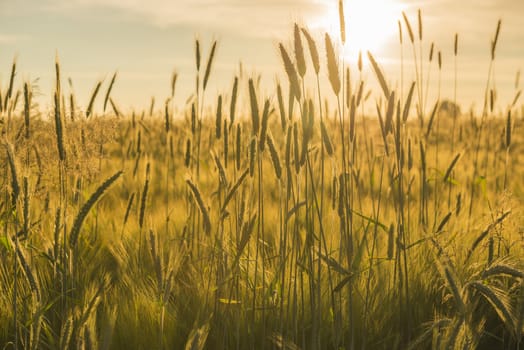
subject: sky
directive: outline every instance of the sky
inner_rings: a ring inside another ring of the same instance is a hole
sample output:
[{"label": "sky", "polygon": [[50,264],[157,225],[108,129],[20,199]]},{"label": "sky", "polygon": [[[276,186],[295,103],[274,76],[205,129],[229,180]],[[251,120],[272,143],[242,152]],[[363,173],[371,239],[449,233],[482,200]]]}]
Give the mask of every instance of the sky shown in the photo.
[{"label": "sky", "polygon": [[[154,95],[159,109],[170,94],[170,79],[175,70],[178,74],[175,103],[181,109],[194,90],[195,78],[194,42],[197,37],[201,43],[204,64],[212,41],[219,40],[208,91],[210,96],[229,93],[235,75],[239,73],[241,61],[244,76],[260,78],[261,88],[269,98],[274,94],[277,79],[288,84],[277,47],[282,41],[291,52],[294,22],[310,29],[324,57],[323,34],[328,31],[337,42],[337,49],[354,74],[358,74],[356,64],[359,51],[363,53],[364,68],[363,76],[369,89],[377,90],[376,79],[367,66],[366,51],[371,51],[384,70],[390,86],[406,90],[416,74],[411,63],[413,53],[403,21],[404,47],[402,51],[404,62],[403,79],[400,74],[400,49],[397,24],[403,10],[417,33],[417,10],[421,8],[423,23],[423,77],[430,80],[428,100],[437,99],[439,89],[436,59],[429,65],[429,48],[432,42],[442,55],[440,97],[453,98],[454,72],[453,44],[455,33],[459,34],[459,54],[457,58],[457,100],[466,109],[482,105],[490,58],[490,45],[498,20],[503,19],[494,68],[494,87],[498,90],[497,105],[501,111],[512,101],[519,86],[515,86],[517,72],[524,68],[524,33],[521,22],[524,15],[524,0],[344,0],[348,36],[346,44],[342,46],[339,39],[338,0],[17,0],[0,0],[0,85],[5,92],[8,83],[11,63],[16,58],[18,87],[25,81],[33,82],[41,106],[51,106],[55,55],[59,57],[63,76],[71,78],[78,105],[85,106],[97,81],[103,79],[106,88],[113,73],[119,71],[112,95],[119,108],[126,112],[147,107]],[[328,88],[326,69],[321,67],[321,86]],[[307,82],[314,86],[313,76],[309,73]]]}]

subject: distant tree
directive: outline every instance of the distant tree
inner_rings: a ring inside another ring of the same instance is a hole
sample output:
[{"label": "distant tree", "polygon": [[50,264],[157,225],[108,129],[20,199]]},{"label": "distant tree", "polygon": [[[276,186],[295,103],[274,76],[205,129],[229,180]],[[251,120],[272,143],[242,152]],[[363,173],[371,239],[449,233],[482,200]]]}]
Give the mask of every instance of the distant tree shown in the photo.
[{"label": "distant tree", "polygon": [[452,101],[448,100],[443,100],[439,108],[441,113],[445,113],[452,118],[455,114],[457,117],[461,115],[461,111],[460,106]]}]

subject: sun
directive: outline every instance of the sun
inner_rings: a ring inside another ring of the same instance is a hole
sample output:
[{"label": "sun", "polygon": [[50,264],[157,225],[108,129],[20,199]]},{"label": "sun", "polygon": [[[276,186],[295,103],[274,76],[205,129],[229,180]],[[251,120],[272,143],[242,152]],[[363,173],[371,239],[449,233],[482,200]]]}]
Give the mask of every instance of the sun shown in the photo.
[{"label": "sun", "polygon": [[[398,26],[397,21],[400,18],[405,7],[399,0],[344,0],[344,9],[346,25],[346,43],[344,47],[344,55],[348,60],[353,61],[357,59],[359,52],[371,51],[375,54],[380,54],[384,47],[384,44],[398,35]],[[340,37],[340,27],[339,20],[338,1],[332,0],[326,3],[325,11],[316,18],[315,22],[315,26],[322,30],[327,32],[336,38]]]}]

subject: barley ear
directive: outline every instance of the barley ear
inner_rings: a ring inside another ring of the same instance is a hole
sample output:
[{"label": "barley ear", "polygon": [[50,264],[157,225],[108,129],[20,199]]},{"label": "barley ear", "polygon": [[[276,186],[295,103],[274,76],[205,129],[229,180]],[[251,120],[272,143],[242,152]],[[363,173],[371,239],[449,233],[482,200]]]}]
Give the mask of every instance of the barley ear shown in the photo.
[{"label": "barley ear", "polygon": [[272,163],[277,179],[280,179],[282,174],[282,169],[279,155],[275,145],[275,143],[271,133],[270,132],[267,136],[267,142],[270,153]]},{"label": "barley ear", "polygon": [[338,5],[339,13],[340,30],[341,40],[342,44],[344,45],[346,41],[346,29],[344,11],[343,0],[339,0],[339,7]]},{"label": "barley ear", "polygon": [[238,172],[240,170],[241,162],[241,137],[241,133],[242,133],[240,124],[237,124],[236,133],[235,158],[236,168]]},{"label": "barley ear", "polygon": [[99,91],[102,83],[101,81],[98,81],[92,93],[86,112],[86,118],[88,118],[92,115],[94,104],[94,102]]},{"label": "barley ear", "polygon": [[109,100],[111,92],[117,76],[117,72],[116,71],[113,75],[109,85],[104,99],[103,109],[104,113],[106,110],[107,104]]},{"label": "barley ear", "polygon": [[445,184],[449,179],[452,172],[456,164],[460,158],[461,154],[459,152],[454,158],[446,171],[443,180]]},{"label": "barley ear", "polygon": [[505,134],[506,148],[510,149],[509,148],[511,144],[512,128],[511,113],[511,109],[508,113],[506,121],[506,127]]},{"label": "barley ear", "polygon": [[255,135],[251,140],[250,146],[249,149],[249,172],[251,177],[255,176],[254,175],[255,166],[256,162],[257,140],[256,136]]},{"label": "barley ear", "polygon": [[349,131],[350,141],[353,142],[355,138],[355,121],[356,109],[357,109],[355,101],[355,96],[352,96],[351,100],[350,109],[350,127]]},{"label": "barley ear", "polygon": [[89,199],[85,203],[80,210],[74,220],[69,236],[70,238],[69,243],[71,247],[76,246],[79,234],[83,223],[89,212],[94,205],[111,185],[122,175],[123,171],[119,171],[110,177],[101,184],[91,195]]},{"label": "barley ear", "polygon": [[393,259],[394,253],[395,242],[394,235],[395,232],[393,223],[391,224],[388,231],[388,239],[387,252],[387,256],[389,260]]},{"label": "barley ear", "polygon": [[213,159],[217,168],[219,175],[219,180],[220,184],[226,187],[228,186],[228,182],[225,170],[221,162],[219,157],[212,151],[210,152]]},{"label": "barley ear", "polygon": [[383,91],[385,97],[388,98],[390,97],[390,91],[387,84],[383,73],[381,69],[371,53],[368,50],[368,56],[369,60],[372,65],[373,69]]},{"label": "barley ear", "polygon": [[165,128],[166,133],[169,133],[170,129],[170,118],[169,105],[171,98],[167,98],[165,102],[164,109]]},{"label": "barley ear", "polygon": [[26,139],[30,139],[30,120],[31,98],[31,93],[30,88],[27,82],[25,83],[24,84],[24,111],[25,133],[25,137]]},{"label": "barley ear", "polygon": [[300,170],[300,152],[298,138],[298,128],[297,123],[293,123],[293,140],[294,158],[295,172],[298,174]]},{"label": "barley ear", "polygon": [[69,349],[69,347],[73,331],[73,317],[74,316],[70,315],[67,320],[63,323],[60,334],[59,343],[59,349],[64,350]]},{"label": "barley ear", "polygon": [[[129,198],[124,217],[123,221],[123,225],[125,226],[127,222],[129,217],[130,211],[134,202],[135,197],[136,193],[134,191]],[[57,215],[58,219],[59,221],[59,217]]]},{"label": "barley ear", "polygon": [[321,121],[321,135],[323,143],[327,153],[329,156],[333,156],[333,148],[327,129],[325,125],[324,121]]},{"label": "barley ear", "polygon": [[[515,107],[519,99],[522,92],[522,90],[519,90],[516,94],[511,105],[512,108]],[[518,89],[518,78],[515,85]]]},{"label": "barley ear", "polygon": [[230,127],[232,127],[234,123],[235,119],[235,114],[237,97],[238,93],[238,77],[235,77],[233,86],[232,91],[232,93],[230,105],[230,124],[229,122]]},{"label": "barley ear", "polygon": [[227,168],[229,155],[229,133],[228,120],[224,118],[223,125],[223,129],[222,127],[223,133],[223,155],[225,168]]},{"label": "barley ear", "polygon": [[345,92],[346,96],[345,97],[346,103],[346,107],[350,108],[350,103],[352,95],[351,80],[351,75],[350,68],[348,67],[346,68],[345,77]]},{"label": "barley ear", "polygon": [[189,168],[191,160],[191,139],[189,138],[187,138],[186,143],[186,147],[184,160],[184,164],[186,168]]},{"label": "barley ear", "polygon": [[[109,101],[113,110],[113,111],[117,117],[123,116],[122,115],[122,114],[119,110],[114,101],[112,98],[109,98]],[[73,116],[73,111],[72,114]]]},{"label": "barley ear", "polygon": [[472,255],[473,253],[479,245],[496,226],[502,223],[511,212],[512,211],[506,211],[498,217],[482,231],[480,235],[477,237],[468,251],[466,257],[466,261],[468,261]]},{"label": "barley ear", "polygon": [[270,104],[269,105],[269,100],[266,100],[264,106],[261,126],[259,138],[259,148],[261,152],[263,152],[265,148],[265,144],[268,127],[269,112],[269,108]]},{"label": "barley ear", "polygon": [[401,21],[399,20],[397,21],[398,25],[399,41],[400,45],[404,44],[403,43],[403,35]]},{"label": "barley ear", "polygon": [[405,124],[409,116],[409,112],[411,105],[411,103],[415,86],[416,82],[412,82],[408,95],[405,102],[403,112],[402,119]]},{"label": "barley ear", "polygon": [[407,27],[409,36],[411,43],[414,43],[414,37],[412,29],[409,21],[405,13],[406,12],[402,12],[402,14],[406,27]]},{"label": "barley ear", "polygon": [[195,42],[195,53],[196,65],[197,71],[200,71],[201,58],[200,43],[198,39],[196,39]]},{"label": "barley ear", "polygon": [[225,212],[227,206],[240,186],[241,186],[243,182],[249,173],[249,169],[246,169],[240,176],[230,189],[224,200],[223,205],[222,203],[221,213]]},{"label": "barley ear", "polygon": [[36,302],[41,300],[41,294],[37,279],[35,277],[31,268],[27,262],[27,260],[24,255],[19,245],[17,245],[16,250],[17,256],[20,262],[22,269],[30,287],[32,295],[36,298]]},{"label": "barley ear", "polygon": [[422,41],[423,34],[423,30],[422,19],[421,11],[422,10],[418,9],[418,28],[419,40]]},{"label": "barley ear", "polygon": [[303,78],[306,72],[306,66],[303,47],[300,34],[300,30],[297,24],[295,22],[294,29],[294,41],[295,57],[299,75]]},{"label": "barley ear", "polygon": [[291,152],[292,132],[292,126],[290,125],[287,129],[286,137],[285,152],[285,164],[287,170],[290,171],[291,165]]},{"label": "barley ear", "polygon": [[208,59],[204,76],[203,85],[203,90],[205,91],[206,89],[210,74],[215,54],[217,43],[217,41],[214,41],[212,45],[211,51],[209,56]]},{"label": "barley ear", "polygon": [[431,132],[433,123],[435,118],[436,117],[439,105],[439,101],[438,100],[435,104],[429,119],[426,134],[426,138],[428,138]]},{"label": "barley ear", "polygon": [[286,131],[287,121],[285,112],[285,108],[283,100],[282,90],[280,84],[277,84],[277,95],[279,108],[281,123],[282,131]]},{"label": "barley ear", "polygon": [[250,99],[251,113],[252,125],[253,129],[252,130],[254,135],[258,134],[260,121],[258,105],[253,79],[249,79],[249,91]]},{"label": "barley ear", "polygon": [[493,61],[495,59],[495,55],[496,47],[497,45],[500,32],[501,24],[501,20],[499,19],[498,21],[496,30],[494,38],[492,42],[491,51],[491,57]]},{"label": "barley ear", "polygon": [[4,105],[4,109],[7,110],[8,108],[8,103],[12,95],[13,90],[14,86],[14,81],[16,73],[16,64],[17,66],[16,60],[16,56],[13,60],[10,77],[8,89],[5,96]]},{"label": "barley ear", "polygon": [[394,90],[389,97],[388,102],[386,115],[385,122],[385,130],[386,134],[392,132],[393,128],[393,118],[395,106],[395,100],[396,96]]},{"label": "barley ear", "polygon": [[55,128],[57,141],[57,145],[59,157],[60,161],[64,162],[66,160],[66,156],[65,152],[64,143],[63,129],[60,108],[59,96],[56,91],[54,97],[55,103],[54,108],[55,124]]},{"label": "barley ear", "polygon": [[150,177],[150,165],[149,161],[146,165],[146,176],[142,193],[140,206],[139,219],[139,225],[141,231],[142,229],[145,215],[145,211],[147,202],[147,198],[149,189]]},{"label": "barley ear", "polygon": [[10,167],[11,173],[11,202],[13,207],[16,207],[17,200],[20,193],[20,187],[18,179],[18,172],[15,159],[14,152],[13,148],[11,144],[7,144],[7,150],[8,162]]},{"label": "barley ear", "polygon": [[196,201],[203,219],[203,228],[205,232],[205,233],[209,235],[211,231],[211,224],[210,220],[209,213],[205,205],[200,192],[196,185],[193,183],[191,179],[186,179],[186,183],[190,188],[192,192],[193,196]]},{"label": "barley ear", "polygon": [[[149,112],[149,116],[152,116],[154,112],[155,102],[155,98],[154,96],[152,97],[151,98]],[[143,118],[143,115],[142,116]]]},{"label": "barley ear", "polygon": [[318,75],[319,73],[320,67],[320,63],[319,56],[315,41],[314,40],[311,36],[309,32],[304,28],[302,28],[302,32],[304,35],[308,44],[309,49],[314,70],[315,70],[315,74]]},{"label": "barley ear", "polygon": [[[485,285],[483,281],[472,281],[468,286],[473,288],[480,292],[491,305],[496,313],[498,314],[501,319],[512,332],[516,332],[515,326],[517,321],[514,315],[515,312],[513,310],[510,299],[502,290],[496,287],[492,286]],[[520,329],[518,332],[520,333]]]},{"label": "barley ear", "polygon": [[279,48],[286,72],[288,76],[290,87],[291,96],[295,97],[299,102],[301,98],[301,91],[296,71],[294,66],[287,52],[282,44],[279,44]]},{"label": "barley ear", "polygon": [[221,131],[222,125],[222,95],[219,95],[218,100],[216,113],[216,117],[215,132],[216,139],[220,139],[221,138],[222,130]]},{"label": "barley ear", "polygon": [[332,87],[334,94],[338,96],[340,92],[341,85],[338,66],[334,49],[331,38],[327,32],[325,35],[325,41],[327,60],[328,75],[330,83]]},{"label": "barley ear", "polygon": [[176,83],[178,78],[178,74],[175,70],[172,74],[171,83],[171,98],[174,98],[175,94]]}]

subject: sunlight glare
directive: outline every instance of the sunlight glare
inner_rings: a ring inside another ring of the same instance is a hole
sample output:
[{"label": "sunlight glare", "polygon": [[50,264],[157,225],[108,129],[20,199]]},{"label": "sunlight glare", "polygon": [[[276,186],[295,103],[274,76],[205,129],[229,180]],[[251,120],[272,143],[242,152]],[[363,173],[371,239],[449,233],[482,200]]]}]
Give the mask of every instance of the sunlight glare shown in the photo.
[{"label": "sunlight glare", "polygon": [[[344,8],[346,24],[346,44],[344,48],[344,54],[347,59],[351,61],[356,61],[360,50],[363,54],[368,50],[379,55],[385,42],[398,36],[398,29],[397,20],[400,18],[405,6],[397,0],[344,0]],[[327,31],[335,39],[340,40],[340,34],[338,6],[338,1],[329,1],[326,5],[326,10],[317,20],[315,24],[320,30]]]}]

